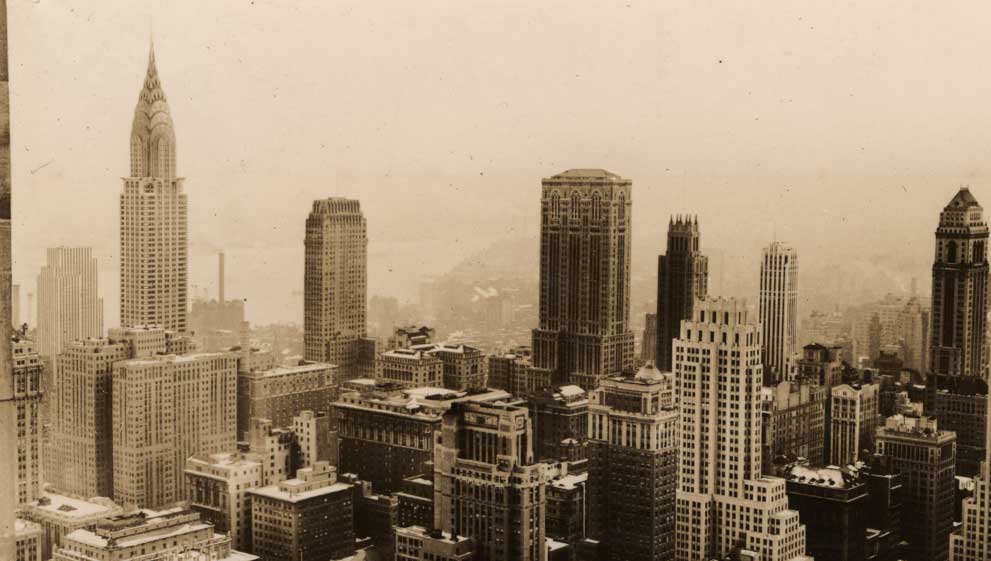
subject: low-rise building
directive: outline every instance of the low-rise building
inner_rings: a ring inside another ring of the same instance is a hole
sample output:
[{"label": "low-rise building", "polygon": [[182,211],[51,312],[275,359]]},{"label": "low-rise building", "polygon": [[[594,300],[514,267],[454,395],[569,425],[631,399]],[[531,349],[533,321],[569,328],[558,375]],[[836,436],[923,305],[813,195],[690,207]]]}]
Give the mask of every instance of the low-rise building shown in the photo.
[{"label": "low-rise building", "polygon": [[43,532],[42,541],[42,559],[51,559],[54,550],[60,546],[64,536],[78,529],[93,529],[97,523],[104,519],[123,514],[123,509],[109,498],[99,497],[84,499],[47,490],[34,501],[22,507],[20,515],[25,519],[39,524]]},{"label": "low-rise building", "polygon": [[460,536],[452,536],[450,533],[435,529],[428,529],[422,526],[410,526],[396,528],[396,536],[395,557],[396,561],[471,561],[474,557],[473,543],[470,539]]},{"label": "low-rise building", "polygon": [[296,477],[277,484],[250,490],[252,516],[252,551],[266,561],[324,561],[346,557],[354,553],[354,501],[352,485],[337,481],[336,470],[326,462],[317,462],[311,467],[297,470]]},{"label": "low-rise building", "polygon": [[[132,560],[149,561],[200,560],[219,561],[258,561],[260,557],[237,551],[231,547],[231,539],[227,536],[215,533],[212,525],[200,520],[200,515],[180,506],[162,511],[140,510],[110,518],[100,523],[92,530],[79,529],[65,536],[62,546],[54,554],[53,561],[113,561]],[[183,556],[191,553],[198,555],[194,557]]]},{"label": "low-rise building", "polygon": [[439,344],[413,345],[411,349],[425,352],[440,359],[443,364],[443,387],[455,390],[480,390],[487,387],[486,356],[477,348],[462,344],[443,343]]},{"label": "low-rise building", "polygon": [[375,376],[377,380],[392,381],[410,388],[419,387],[443,387],[444,364],[441,359],[423,350],[399,348],[384,352],[379,355],[375,364]]}]

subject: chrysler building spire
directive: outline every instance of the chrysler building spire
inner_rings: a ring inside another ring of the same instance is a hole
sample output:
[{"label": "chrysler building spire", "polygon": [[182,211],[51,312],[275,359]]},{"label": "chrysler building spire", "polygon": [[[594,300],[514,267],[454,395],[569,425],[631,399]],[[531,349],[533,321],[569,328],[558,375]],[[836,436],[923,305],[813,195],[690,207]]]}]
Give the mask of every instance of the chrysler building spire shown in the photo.
[{"label": "chrysler building spire", "polygon": [[155,60],[154,47],[153,42],[149,51],[148,66],[144,83],[135,110],[131,134],[131,177],[153,177],[170,180],[176,177],[176,144],[174,127],[165,95],[158,73]]}]

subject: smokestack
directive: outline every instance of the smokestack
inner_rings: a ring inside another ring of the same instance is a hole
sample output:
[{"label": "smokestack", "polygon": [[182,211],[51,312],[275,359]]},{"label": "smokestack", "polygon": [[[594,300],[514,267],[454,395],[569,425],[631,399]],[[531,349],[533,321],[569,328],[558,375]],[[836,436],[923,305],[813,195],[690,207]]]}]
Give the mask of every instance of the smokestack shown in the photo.
[{"label": "smokestack", "polygon": [[218,280],[219,292],[219,303],[223,306],[225,302],[225,255],[223,251],[218,254],[219,260],[219,276]]}]

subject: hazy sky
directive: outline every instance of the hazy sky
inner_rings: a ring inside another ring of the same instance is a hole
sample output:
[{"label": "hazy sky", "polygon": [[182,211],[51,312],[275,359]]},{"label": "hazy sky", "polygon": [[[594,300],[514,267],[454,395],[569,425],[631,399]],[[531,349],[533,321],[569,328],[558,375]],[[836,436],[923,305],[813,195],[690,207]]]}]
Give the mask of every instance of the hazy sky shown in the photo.
[{"label": "hazy sky", "polygon": [[815,286],[818,274],[845,275],[844,260],[894,254],[927,282],[937,213],[963,182],[991,206],[991,74],[988,70],[990,4],[976,1],[941,5],[918,1],[825,2],[571,1],[328,2],[174,2],[13,0],[9,2],[15,281],[32,289],[48,245],[93,245],[100,256],[108,326],[116,322],[119,177],[128,174],[128,141],[133,110],[146,68],[150,29],[177,132],[178,164],[190,200],[191,283],[213,287],[215,247],[230,248],[228,294],[247,296],[249,319],[259,322],[302,317],[292,291],[301,289],[303,227],[312,199],[330,196],[359,197],[370,227],[369,292],[411,297],[420,278],[440,272],[503,236],[536,236],[540,178],[573,167],[603,167],[634,180],[635,266],[653,268],[670,213],[689,211],[700,214],[704,247],[718,248],[743,262],[725,274],[756,277],[759,249],[776,234],[799,248],[805,286]]}]

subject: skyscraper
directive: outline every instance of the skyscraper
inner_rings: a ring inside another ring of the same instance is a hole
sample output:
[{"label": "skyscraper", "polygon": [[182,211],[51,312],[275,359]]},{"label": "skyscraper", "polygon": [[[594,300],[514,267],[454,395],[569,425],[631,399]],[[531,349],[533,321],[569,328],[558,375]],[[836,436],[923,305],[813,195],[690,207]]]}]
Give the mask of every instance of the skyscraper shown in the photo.
[{"label": "skyscraper", "polygon": [[762,379],[760,326],[749,321],[745,303],[734,300],[713,299],[697,302],[692,319],[683,321],[679,339],[674,342],[674,371],[681,423],[676,518],[676,560],[681,561],[706,561],[726,555],[736,548],[754,553],[754,558],[785,561],[805,559],[805,527],[800,523],[798,513],[788,509],[785,480],[762,475],[761,454],[760,390]]},{"label": "skyscraper", "polygon": [[605,378],[590,396],[588,429],[589,433],[588,518],[589,537],[601,542],[605,558],[618,560],[673,561],[675,552],[675,493],[678,465],[678,413],[674,401],[674,379],[648,363],[635,376]]},{"label": "skyscraper", "polygon": [[120,325],[125,326],[155,325],[183,333],[187,328],[187,278],[188,256],[187,221],[187,197],[183,190],[183,179],[177,176],[175,131],[166,98],[160,82],[152,48],[149,54],[147,73],[135,110],[131,133],[130,177],[125,178],[120,200],[121,273],[120,278]]},{"label": "skyscraper", "polygon": [[18,503],[22,505],[35,500],[41,491],[42,423],[41,415],[42,407],[42,378],[44,367],[32,341],[16,338],[13,342],[13,369],[15,384],[14,399],[17,411],[17,493]]},{"label": "skyscraper", "polygon": [[876,429],[877,453],[884,457],[891,469],[901,474],[904,484],[904,510],[906,514],[902,519],[902,538],[909,543],[908,556],[909,561],[947,561],[949,542],[954,520],[956,444],[957,435],[939,428],[936,420],[925,417],[913,418],[894,415],[886,420],[885,425]]},{"label": "skyscraper", "polygon": [[304,305],[304,358],[309,361],[330,363],[339,366],[342,381],[361,375],[358,368],[362,358],[362,346],[366,335],[367,263],[367,244],[366,222],[358,201],[340,198],[315,200],[306,223],[305,242]]},{"label": "skyscraper", "polygon": [[933,271],[930,363],[927,384],[927,410],[939,420],[940,429],[956,432],[958,437],[958,475],[970,476],[977,473],[980,461],[984,458],[987,405],[987,314],[988,266],[987,255],[988,227],[983,218],[983,210],[968,188],[961,188],[941,213],[936,235],[936,247]]},{"label": "skyscraper", "polygon": [[949,561],[981,561],[991,558],[991,523],[989,523],[989,514],[991,514],[991,455],[986,451],[985,460],[981,467],[980,475],[974,479],[974,490],[972,496],[964,500],[962,511],[962,526],[959,532],[951,534]]},{"label": "skyscraper", "polygon": [[777,382],[788,378],[788,360],[797,354],[798,334],[798,257],[794,249],[782,243],[775,241],[763,250],[760,277],[760,297],[759,318],[763,328],[763,338],[764,344],[762,357],[765,374],[769,381]]},{"label": "skyscraper", "polygon": [[602,169],[572,169],[542,181],[541,219],[539,327],[533,331],[533,364],[535,369],[546,371],[554,384],[575,384],[587,390],[594,388],[602,377],[631,371],[633,367],[634,337],[629,327],[632,214],[631,181]]},{"label": "skyscraper", "polygon": [[691,317],[695,300],[706,298],[708,282],[708,258],[700,253],[700,235],[697,218],[679,217],[669,220],[666,253],[658,257],[657,318],[655,350],[656,365],[661,371],[670,372],[672,364],[672,341],[679,336],[681,321]]},{"label": "skyscraper", "polygon": [[64,345],[71,341],[101,336],[103,329],[103,303],[98,294],[98,279],[97,260],[92,255],[92,249],[87,247],[70,248],[59,247],[47,249],[47,263],[41,270],[37,280],[38,310],[37,341],[39,353],[43,356],[51,357],[60,353]]},{"label": "skyscraper", "polygon": [[457,402],[444,415],[441,430],[435,435],[434,460],[435,472],[434,527],[454,535],[466,536],[475,542],[477,561],[545,561],[547,557],[545,541],[546,491],[546,465],[534,462],[531,425],[526,408],[497,402]]}]

